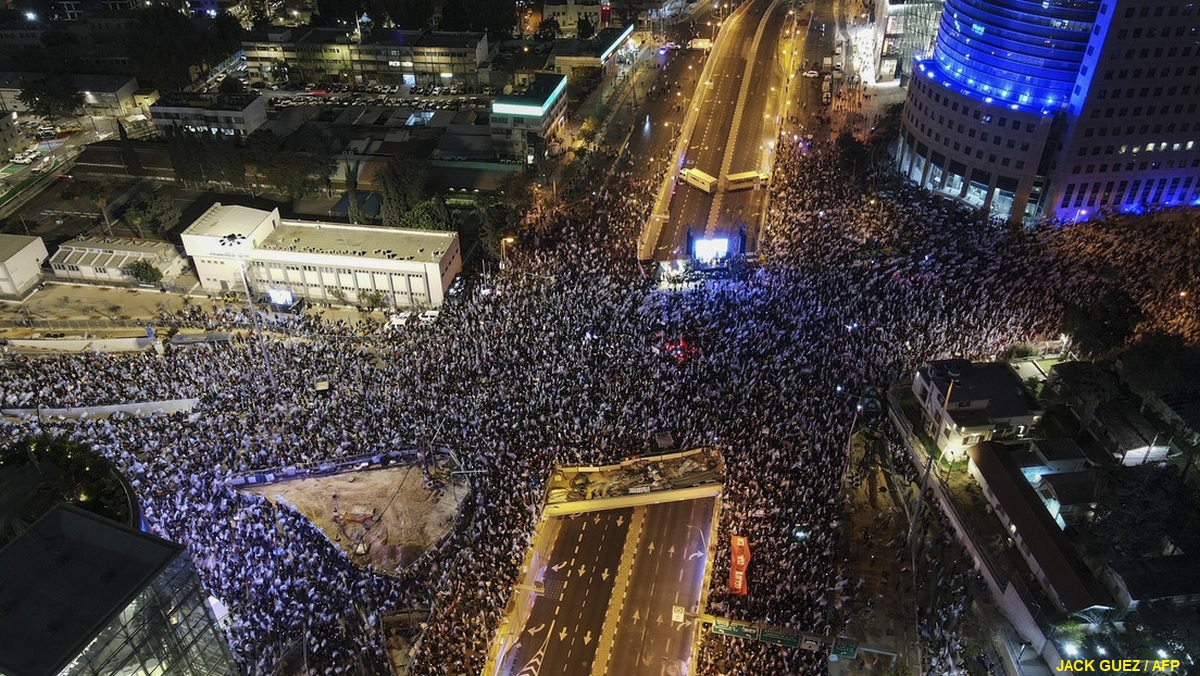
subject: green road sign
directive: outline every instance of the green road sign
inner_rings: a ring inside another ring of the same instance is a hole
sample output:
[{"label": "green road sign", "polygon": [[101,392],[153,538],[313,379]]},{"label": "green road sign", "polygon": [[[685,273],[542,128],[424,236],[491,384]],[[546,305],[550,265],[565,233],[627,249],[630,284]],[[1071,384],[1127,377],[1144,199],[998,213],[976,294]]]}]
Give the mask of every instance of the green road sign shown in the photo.
[{"label": "green road sign", "polygon": [[858,645],[839,641],[834,643],[831,652],[832,654],[849,659],[853,659],[857,657],[858,651]]},{"label": "green road sign", "polygon": [[759,636],[759,640],[763,642],[794,648],[800,647],[801,638],[800,634],[787,629],[774,627],[762,627]]},{"label": "green road sign", "polygon": [[753,640],[759,638],[759,633],[758,628],[751,624],[734,620],[718,619],[713,620],[712,632],[716,634],[724,635]]}]

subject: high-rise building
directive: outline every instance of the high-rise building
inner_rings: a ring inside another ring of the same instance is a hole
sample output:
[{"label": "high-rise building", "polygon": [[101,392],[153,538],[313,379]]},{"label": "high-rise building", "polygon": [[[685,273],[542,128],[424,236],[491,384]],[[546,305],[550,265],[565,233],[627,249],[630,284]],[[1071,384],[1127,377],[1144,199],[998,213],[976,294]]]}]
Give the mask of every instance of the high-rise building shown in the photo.
[{"label": "high-rise building", "polygon": [[1048,215],[1069,220],[1087,219],[1103,209],[1128,211],[1200,202],[1200,126],[1196,113],[1200,98],[1200,13],[1196,2],[1187,0],[946,0],[931,58],[915,60],[896,157],[903,175],[929,189],[985,210],[990,217],[1017,222]]},{"label": "high-rise building", "polygon": [[238,672],[212,616],[192,563],[182,547],[79,508],[62,504],[55,506],[0,551],[0,673],[16,676],[139,674],[176,674],[188,676],[232,676]]}]

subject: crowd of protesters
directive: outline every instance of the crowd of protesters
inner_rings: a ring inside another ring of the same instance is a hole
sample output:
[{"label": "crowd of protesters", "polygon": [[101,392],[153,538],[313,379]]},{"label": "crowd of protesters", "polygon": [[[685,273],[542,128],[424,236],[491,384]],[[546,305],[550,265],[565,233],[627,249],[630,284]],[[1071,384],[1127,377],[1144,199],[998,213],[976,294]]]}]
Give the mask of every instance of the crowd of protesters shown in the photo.
[{"label": "crowd of protesters", "polygon": [[[939,356],[991,359],[1018,342],[1058,338],[1061,311],[1120,283],[1143,309],[1145,325],[1200,337],[1177,280],[1161,273],[1131,279],[1125,267],[1156,271],[1180,262],[1165,218],[1139,229],[1116,223],[1018,230],[984,227],[971,215],[903,186],[868,195],[843,178],[834,148],[804,144],[780,153],[759,266],[681,291],[662,291],[636,262],[636,240],[657,188],[628,163],[610,169],[612,181],[549,215],[514,248],[505,272],[481,278],[435,322],[396,331],[376,322],[325,322],[314,316],[263,315],[275,380],[269,379],[245,308],[198,303],[158,323],[234,333],[235,340],[152,353],[36,358],[9,355],[3,365],[0,398],[6,407],[59,407],[197,397],[201,405],[190,415],[0,422],[3,439],[45,432],[89,443],[130,476],[154,532],[188,547],[208,590],[230,607],[233,654],[250,673],[269,673],[299,643],[313,673],[386,673],[381,618],[410,608],[428,612],[410,674],[479,674],[530,539],[544,480],[554,464],[600,464],[639,453],[655,431],[669,431],[683,447],[712,445],[724,452],[728,469],[720,527],[722,544],[733,534],[748,536],[753,552],[748,596],[728,594],[729,548],[718,545],[709,602],[714,614],[835,636],[854,590],[839,557],[841,484],[856,402],[848,394],[910,376],[920,363]],[[228,488],[225,480],[240,472],[430,446],[450,448],[474,474],[454,532],[408,570],[360,569],[298,512]],[[805,674],[822,670],[824,654],[706,635],[696,673]],[[961,608],[926,609],[927,667],[935,673],[957,657],[961,642],[943,619]],[[683,341],[690,349],[672,353],[664,345]],[[932,547],[930,562],[950,550]],[[812,535],[795,538],[797,523]]]}]

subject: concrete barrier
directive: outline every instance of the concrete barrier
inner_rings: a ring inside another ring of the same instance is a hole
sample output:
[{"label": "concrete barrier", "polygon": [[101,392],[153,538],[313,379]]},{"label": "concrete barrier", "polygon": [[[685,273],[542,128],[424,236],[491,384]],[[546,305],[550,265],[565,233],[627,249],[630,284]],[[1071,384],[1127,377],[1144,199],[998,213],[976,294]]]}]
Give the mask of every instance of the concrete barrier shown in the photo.
[{"label": "concrete barrier", "polygon": [[190,412],[200,403],[198,398],[155,401],[99,406],[60,408],[39,407],[31,409],[22,409],[12,408],[0,409],[1,415],[25,418],[104,418],[118,412],[140,417],[164,413]]},{"label": "concrete barrier", "polygon": [[136,338],[84,339],[10,339],[9,344],[12,348],[35,352],[74,353],[86,351],[103,352],[126,352],[146,350],[154,341],[146,337]]}]

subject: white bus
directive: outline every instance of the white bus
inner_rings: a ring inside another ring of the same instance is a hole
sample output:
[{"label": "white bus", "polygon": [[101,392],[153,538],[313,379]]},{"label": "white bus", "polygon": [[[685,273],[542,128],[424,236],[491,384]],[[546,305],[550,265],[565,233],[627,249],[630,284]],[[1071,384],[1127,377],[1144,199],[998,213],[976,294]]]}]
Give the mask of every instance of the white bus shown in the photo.
[{"label": "white bus", "polygon": [[698,169],[692,168],[685,168],[681,171],[681,175],[687,183],[708,193],[713,193],[717,186],[717,179],[710,175]]},{"label": "white bus", "polygon": [[767,175],[757,171],[744,172],[731,174],[726,175],[726,191],[733,191],[757,188],[767,180]]}]

